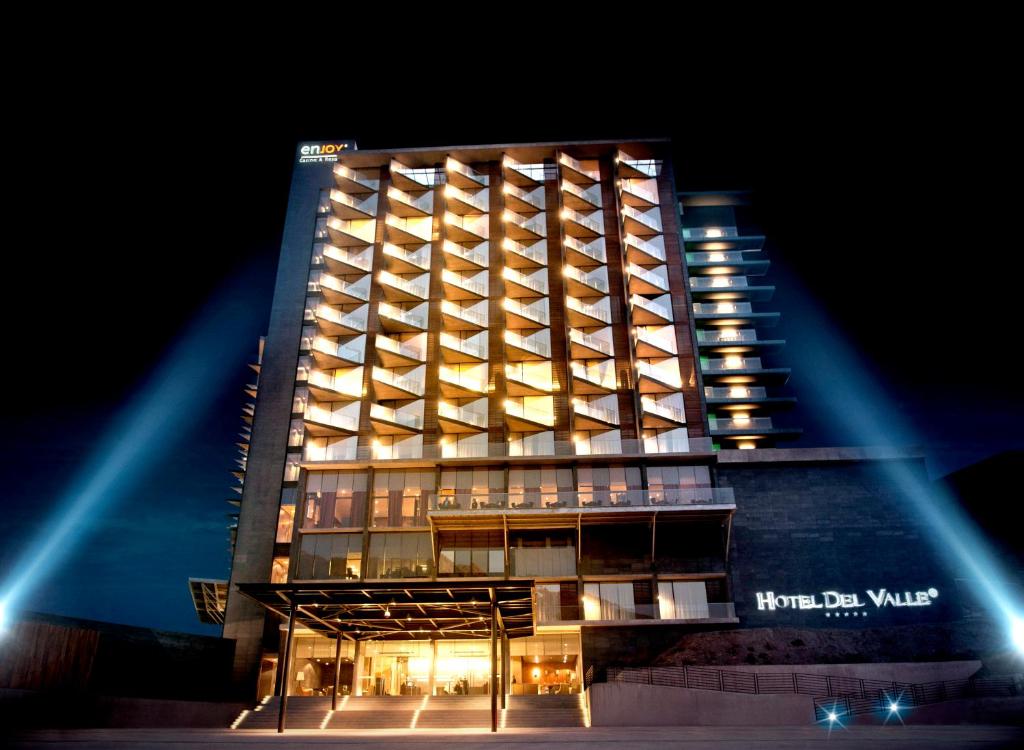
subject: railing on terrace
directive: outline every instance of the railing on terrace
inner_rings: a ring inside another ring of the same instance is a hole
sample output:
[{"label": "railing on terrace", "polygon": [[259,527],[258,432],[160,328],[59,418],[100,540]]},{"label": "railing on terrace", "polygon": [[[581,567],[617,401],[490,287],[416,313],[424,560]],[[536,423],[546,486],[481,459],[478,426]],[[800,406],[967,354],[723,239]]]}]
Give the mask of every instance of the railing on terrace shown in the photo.
[{"label": "railing on terrace", "polygon": [[607,491],[564,491],[560,492],[526,491],[519,493],[490,493],[486,492],[431,495],[429,499],[429,511],[517,510],[549,510],[606,508],[656,508],[709,505],[729,505],[735,502],[732,488],[697,487],[669,489],[658,491],[641,490]]}]

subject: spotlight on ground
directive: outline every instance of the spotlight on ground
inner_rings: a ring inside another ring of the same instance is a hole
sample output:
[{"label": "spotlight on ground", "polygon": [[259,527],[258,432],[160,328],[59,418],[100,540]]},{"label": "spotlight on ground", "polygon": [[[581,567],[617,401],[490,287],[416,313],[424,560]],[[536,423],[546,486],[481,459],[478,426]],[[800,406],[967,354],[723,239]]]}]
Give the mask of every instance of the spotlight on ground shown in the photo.
[{"label": "spotlight on ground", "polygon": [[1019,653],[1024,654],[1024,617],[1016,616],[1011,619],[1011,639],[1014,646]]},{"label": "spotlight on ground", "polygon": [[890,713],[898,713],[900,710],[900,705],[896,702],[890,702],[888,708]]}]

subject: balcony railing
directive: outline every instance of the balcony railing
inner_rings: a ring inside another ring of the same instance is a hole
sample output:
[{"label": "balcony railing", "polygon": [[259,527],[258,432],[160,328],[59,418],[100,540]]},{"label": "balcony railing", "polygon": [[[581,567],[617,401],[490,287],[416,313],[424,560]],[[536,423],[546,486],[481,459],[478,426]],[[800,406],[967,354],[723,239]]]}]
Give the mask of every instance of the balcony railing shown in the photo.
[{"label": "balcony railing", "polygon": [[380,315],[406,324],[425,331],[427,327],[426,317],[407,310],[402,309],[385,302],[381,302],[378,307],[378,311]]},{"label": "balcony railing", "polygon": [[667,321],[672,321],[672,314],[670,309],[662,305],[637,294],[630,296],[630,301],[632,305],[647,311]]},{"label": "balcony railing", "polygon": [[319,305],[316,309],[316,315],[317,319],[348,329],[359,332],[365,332],[367,327],[367,314],[365,310],[365,305],[363,310],[352,313],[347,313],[337,310],[326,305]]},{"label": "balcony railing", "polygon": [[425,361],[425,354],[421,348],[402,343],[380,334],[375,337],[375,344],[377,349],[384,350],[405,357],[419,361]]},{"label": "balcony railing", "polygon": [[[481,449],[474,448],[461,456],[498,459],[515,458],[559,458],[572,459],[578,455],[576,443],[566,441],[548,442],[517,441],[512,442],[503,441],[488,443]],[[713,454],[712,438],[687,438],[656,442],[652,440],[621,439],[618,443],[617,455],[642,457],[646,455],[687,454]],[[361,446],[349,457],[335,461],[326,460],[327,464],[344,464],[349,461],[362,463],[373,460],[385,460],[418,459],[439,460],[451,457],[443,450],[452,446],[424,445],[421,449],[417,443],[414,450],[395,451],[391,456],[373,451],[370,446]],[[307,460],[312,468],[318,468],[317,461]]]},{"label": "balcony railing", "polygon": [[561,184],[561,188],[563,192],[574,197],[579,203],[586,204],[589,208],[594,209],[601,207],[601,190],[599,184],[595,184],[585,188],[567,180],[562,180]]},{"label": "balcony railing", "polygon": [[629,276],[637,278],[661,290],[665,291],[669,291],[669,283],[667,278],[655,273],[635,264],[629,263],[627,270]]},{"label": "balcony railing", "polygon": [[699,228],[694,227],[690,228],[683,228],[682,232],[684,240],[699,240],[737,237],[738,233],[736,227],[703,227]]},{"label": "balcony railing", "polygon": [[448,383],[476,393],[486,393],[487,389],[487,383],[486,379],[465,371],[460,370],[441,365],[439,369],[439,380],[443,383]]},{"label": "balcony railing", "polygon": [[384,256],[395,258],[408,264],[426,271],[430,269],[430,246],[426,245],[415,251],[410,251],[396,245],[389,243],[384,243],[382,247]]},{"label": "balcony railing", "polygon": [[504,405],[506,414],[524,419],[539,424],[550,426],[554,426],[555,418],[553,412],[522,405],[517,402],[509,400]]},{"label": "balcony railing", "polygon": [[574,328],[570,328],[569,334],[571,342],[574,342],[586,347],[603,353],[612,356],[613,352],[613,345],[609,342],[600,338],[584,333]]},{"label": "balcony railing", "polygon": [[469,193],[451,184],[447,184],[444,189],[445,196],[449,203],[458,203],[469,209],[478,213],[484,214],[488,213],[489,208],[488,201],[488,193],[486,190],[476,194]]},{"label": "balcony railing", "polygon": [[546,214],[542,212],[529,217],[526,217],[509,210],[505,210],[502,215],[503,221],[511,227],[518,228],[523,233],[531,234],[536,237],[545,237],[547,228],[546,219]]},{"label": "balcony railing", "polygon": [[432,238],[432,224],[429,218],[423,217],[402,217],[388,213],[385,217],[385,223],[388,228],[396,230],[389,235],[398,234],[401,241],[412,241],[430,242]]},{"label": "balcony railing", "polygon": [[710,399],[726,399],[740,401],[763,399],[767,397],[767,391],[765,387],[734,386],[730,387],[718,387],[706,386],[704,390],[705,398]]},{"label": "balcony railing", "polygon": [[379,382],[390,385],[400,390],[420,396],[424,395],[425,387],[423,381],[415,378],[400,375],[391,370],[374,366],[372,373],[373,379]]},{"label": "balcony railing", "polygon": [[758,370],[762,369],[762,363],[760,358],[754,357],[728,357],[730,358],[701,359],[701,370],[704,372],[719,372],[735,370]]},{"label": "balcony railing", "polygon": [[439,400],[437,407],[437,413],[440,418],[446,418],[475,426],[483,429],[487,427],[487,415],[468,409],[470,408],[453,405]]},{"label": "balcony railing", "polygon": [[713,276],[706,276],[690,277],[690,288],[694,290],[724,289],[731,288],[745,288],[749,286],[748,280],[746,276],[732,276],[717,275]]},{"label": "balcony railing", "polygon": [[621,150],[617,153],[616,162],[620,170],[626,172],[649,178],[659,176],[662,165],[662,161],[653,159],[634,159]]},{"label": "balcony railing", "polygon": [[345,376],[341,375],[336,376],[328,372],[314,369],[310,371],[307,380],[309,386],[329,391],[333,394],[338,394],[348,398],[359,398],[361,395],[358,386],[354,386]]},{"label": "balcony railing", "polygon": [[529,374],[529,371],[523,368],[520,363],[507,363],[505,369],[506,378],[513,381],[527,385],[535,390],[550,393],[555,390],[553,383],[547,378],[540,378]]},{"label": "balcony railing", "polygon": [[472,183],[477,186],[484,187],[488,184],[488,175],[479,172],[451,157],[447,157],[445,167],[448,172],[465,178],[465,183]]},{"label": "balcony railing", "polygon": [[362,281],[351,283],[327,273],[321,273],[318,281],[320,288],[361,301],[368,301],[370,295],[369,284]]},{"label": "balcony railing", "polygon": [[716,303],[694,303],[693,306],[694,313],[699,314],[752,314],[752,304],[748,302],[718,302]]},{"label": "balcony railing", "polygon": [[487,492],[430,496],[428,512],[434,513],[499,510],[507,511],[568,510],[576,511],[588,509],[674,507],[717,505],[731,506],[735,504],[733,489],[726,487],[696,487],[658,490],[614,490],[546,492],[538,490],[519,493],[491,493]]},{"label": "balcony railing", "polygon": [[368,272],[372,269],[372,254],[367,250],[356,252],[330,245],[324,245],[322,251],[322,255],[325,260],[331,260],[343,265]]},{"label": "balcony railing", "polygon": [[587,416],[608,424],[619,425],[619,416],[618,411],[597,406],[589,402],[577,399],[573,401],[573,410],[576,415]]},{"label": "balcony railing", "polygon": [[442,300],[441,308],[443,313],[448,314],[482,327],[487,327],[487,315],[460,306],[448,300]]},{"label": "balcony railing", "polygon": [[423,168],[413,168],[403,165],[395,160],[391,160],[390,169],[392,176],[400,176],[414,183],[419,187],[428,188],[445,183],[445,176],[444,172],[433,167]]},{"label": "balcony railing", "polygon": [[622,207],[623,218],[628,230],[634,234],[638,231],[643,231],[629,226],[630,222],[635,222],[645,228],[655,233],[662,233],[662,224],[659,210],[656,208],[643,211],[637,209],[627,205]]},{"label": "balcony railing", "polygon": [[571,363],[571,373],[573,377],[583,380],[608,390],[616,390],[616,385],[614,371],[610,369],[605,369],[593,367],[589,369],[586,365],[575,361]]},{"label": "balcony railing", "polygon": [[741,263],[746,262],[742,251],[711,251],[709,252],[690,252],[686,253],[687,262],[691,264],[706,264],[721,263],[726,264]]},{"label": "balcony railing", "polygon": [[423,430],[423,419],[421,415],[401,411],[379,404],[374,403],[370,405],[370,418],[391,423],[415,430]]},{"label": "balcony railing", "polygon": [[605,308],[594,305],[587,304],[574,297],[566,296],[566,307],[582,314],[606,323],[611,323],[611,312]]},{"label": "balcony railing", "polygon": [[533,353],[544,358],[550,358],[550,346],[545,342],[525,337],[511,330],[506,330],[504,337],[506,344],[513,346],[519,349]]},{"label": "balcony railing", "polygon": [[545,194],[543,186],[536,187],[529,190],[524,189],[511,183],[506,182],[503,187],[503,191],[507,201],[509,196],[538,211],[545,211]]},{"label": "balcony railing", "polygon": [[650,189],[642,184],[643,180],[623,179],[619,181],[620,190],[624,193],[633,195],[645,202],[649,204],[655,205],[659,204],[659,197],[657,191]]},{"label": "balcony railing", "polygon": [[641,397],[641,405],[644,412],[665,418],[674,422],[682,424],[686,423],[685,410],[662,403],[646,397]]},{"label": "balcony railing", "polygon": [[554,177],[554,168],[541,163],[521,163],[508,155],[504,155],[502,162],[503,170],[506,170],[506,179],[511,181],[518,176],[526,179],[519,182],[535,182],[540,183]]},{"label": "balcony railing", "polygon": [[486,297],[489,293],[486,285],[462,276],[456,272],[446,269],[442,269],[442,282],[448,283],[458,287],[479,297]]},{"label": "balcony railing", "polygon": [[594,235],[604,235],[604,227],[603,220],[600,213],[594,213],[598,218],[592,218],[570,208],[563,208],[561,215],[564,222],[576,224]]},{"label": "balcony railing", "polygon": [[433,211],[433,191],[428,191],[418,196],[414,196],[394,186],[389,186],[387,196],[392,207],[392,211],[397,214],[420,215],[431,215]]},{"label": "balcony railing", "polygon": [[651,258],[664,263],[667,257],[662,243],[644,239],[627,233],[625,240],[627,252],[631,249],[635,249],[641,253]]},{"label": "balcony railing", "polygon": [[503,306],[506,311],[531,320],[543,326],[549,326],[549,316],[547,310],[539,306],[525,305],[514,299],[505,298]]},{"label": "balcony railing", "polygon": [[562,245],[568,250],[574,251],[601,264],[607,264],[607,257],[605,249],[602,244],[603,240],[585,243],[572,236],[566,236]]},{"label": "balcony railing", "polygon": [[547,279],[542,276],[538,278],[525,275],[515,269],[505,266],[502,273],[503,278],[515,284],[545,296],[549,294]]},{"label": "balcony railing", "polygon": [[590,182],[600,182],[600,170],[585,167],[583,163],[565,153],[560,153],[559,158],[559,164],[564,168],[571,171],[572,176],[583,179]]},{"label": "balcony railing", "polygon": [[482,268],[487,267],[488,263],[488,255],[486,242],[482,246],[484,249],[482,253],[480,249],[474,248],[468,248],[464,246],[453,242],[449,240],[445,240],[443,244],[443,250],[444,252],[462,259]]},{"label": "balcony railing", "polygon": [[563,274],[566,278],[574,280],[593,289],[603,294],[609,294],[609,285],[605,280],[594,273],[588,274],[571,265],[565,265],[563,268]]},{"label": "balcony railing", "polygon": [[440,337],[440,342],[442,347],[457,351],[479,359],[486,359],[488,355],[488,351],[486,340],[482,343],[476,343],[476,342],[454,336],[446,332],[441,332]]},{"label": "balcony railing", "polygon": [[329,410],[313,404],[309,404],[305,410],[304,415],[305,420],[351,432],[356,432],[358,429],[358,419],[340,412]]},{"label": "balcony railing", "polygon": [[748,431],[755,432],[764,430],[765,431],[773,429],[772,419],[768,417],[742,418],[718,418],[709,414],[709,424],[712,431]]},{"label": "balcony railing", "polygon": [[444,221],[448,228],[449,233],[459,241],[469,241],[486,240],[489,236],[489,215],[460,215],[446,210]]},{"label": "balcony railing", "polygon": [[696,330],[698,343],[717,344],[742,343],[751,343],[758,341],[756,330],[752,329],[728,330],[711,330],[700,329]]},{"label": "balcony railing", "polygon": [[502,243],[504,251],[512,253],[541,266],[546,266],[548,262],[546,240],[541,240],[528,246],[515,241],[510,238],[505,238]]},{"label": "balcony railing", "polygon": [[351,184],[351,186],[361,188],[363,192],[376,192],[379,188],[379,179],[371,178],[344,165],[335,163],[333,171],[336,178],[347,184]]},{"label": "balcony railing", "polygon": [[333,188],[330,192],[330,201],[334,204],[338,204],[339,208],[336,212],[339,218],[375,218],[377,211],[378,193],[352,195]]},{"label": "balcony railing", "polygon": [[311,343],[311,349],[348,362],[355,362],[362,363],[364,360],[364,354],[363,350],[352,347],[348,347],[332,340],[321,336],[315,336]]},{"label": "balcony railing", "polygon": [[399,276],[387,271],[381,271],[378,275],[378,282],[402,291],[412,296],[422,299],[427,299],[429,295],[429,290],[427,284],[419,284]]},{"label": "balcony railing", "polygon": [[648,362],[643,360],[637,360],[637,368],[640,375],[648,377],[670,386],[677,388],[682,388],[682,380],[678,371],[670,370],[655,366]]},{"label": "balcony railing", "polygon": [[669,352],[673,354],[677,354],[677,343],[675,337],[671,335],[666,335],[659,333],[653,333],[643,327],[636,327],[634,330],[638,341],[648,344],[664,352]]}]

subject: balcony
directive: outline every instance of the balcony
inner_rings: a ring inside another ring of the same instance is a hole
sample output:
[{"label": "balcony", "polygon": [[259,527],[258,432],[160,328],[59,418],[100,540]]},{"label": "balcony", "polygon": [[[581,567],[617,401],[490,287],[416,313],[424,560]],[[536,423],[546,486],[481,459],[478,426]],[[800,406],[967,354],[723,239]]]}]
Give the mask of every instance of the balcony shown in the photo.
[{"label": "balcony", "polygon": [[486,413],[482,413],[468,408],[439,401],[437,405],[437,417],[439,426],[442,432],[459,434],[478,433],[487,429],[488,421]]},{"label": "balcony", "polygon": [[723,326],[758,325],[767,327],[776,325],[780,317],[779,312],[753,312],[751,304],[747,302],[719,302],[717,303],[693,303],[694,319],[699,322],[705,321],[717,326]]},{"label": "balcony", "polygon": [[548,178],[547,169],[543,163],[531,164],[521,163],[505,154],[502,161],[503,176],[505,181],[519,187],[535,187],[541,185]]},{"label": "balcony", "polygon": [[442,246],[442,250],[445,254],[446,267],[452,270],[461,271],[475,271],[486,270],[489,265],[489,247],[486,241],[472,248],[461,245],[446,239]]},{"label": "balcony", "polygon": [[433,215],[434,201],[434,191],[427,191],[414,194],[406,192],[396,187],[392,186],[388,188],[387,195],[390,214],[401,218],[420,217],[427,217]]},{"label": "balcony", "polygon": [[662,166],[662,161],[654,159],[636,159],[620,149],[615,157],[615,161],[619,175],[628,178],[653,178],[660,174]]},{"label": "balcony", "polygon": [[614,347],[610,341],[585,333],[574,328],[569,329],[570,357],[574,359],[606,359],[614,356]]},{"label": "balcony", "polygon": [[587,401],[579,399],[573,399],[574,429],[579,430],[606,430],[620,426],[618,411],[597,406]]},{"label": "balcony", "polygon": [[376,220],[372,219],[364,220],[344,220],[333,217],[328,217],[325,223],[327,232],[331,239],[331,244],[337,247],[360,247],[374,244],[376,229]]},{"label": "balcony", "polygon": [[600,171],[598,161],[592,160],[580,161],[563,152],[559,154],[558,164],[564,177],[572,182],[579,184],[588,184],[600,181]]},{"label": "balcony", "polygon": [[590,212],[601,208],[602,204],[601,185],[596,183],[585,187],[563,179],[561,185],[563,203],[566,207],[583,212]]},{"label": "balcony", "polygon": [[742,384],[756,381],[767,384],[783,384],[787,381],[790,374],[789,368],[764,368],[761,359],[757,357],[745,357],[738,355],[729,355],[723,358],[710,359],[706,357],[700,357],[700,367],[705,379],[715,383],[727,383]]},{"label": "balcony", "polygon": [[385,298],[390,302],[423,302],[429,298],[429,274],[421,274],[414,279],[409,279],[399,276],[388,271],[382,271],[378,273],[377,279],[383,291]]},{"label": "balcony", "polygon": [[506,422],[510,430],[514,432],[532,432],[545,431],[551,429],[555,422],[554,415],[548,410],[534,408],[520,404],[516,401],[508,400],[505,404],[505,414]]},{"label": "balcony", "polygon": [[754,435],[774,431],[772,419],[768,417],[745,418],[735,416],[731,418],[721,418],[714,415],[709,415],[709,424],[712,435],[743,435],[750,434]]},{"label": "balcony", "polygon": [[606,367],[588,366],[583,363],[573,361],[570,368],[573,381],[573,393],[603,395],[613,393],[617,390],[614,367]]},{"label": "balcony", "polygon": [[318,437],[351,435],[357,433],[359,428],[357,418],[341,412],[332,410],[313,404],[308,404],[303,416],[305,433]]},{"label": "balcony", "polygon": [[596,211],[589,216],[569,208],[563,208],[560,215],[564,225],[566,235],[587,240],[605,235],[602,213]]},{"label": "balcony", "polygon": [[641,209],[648,209],[659,205],[660,201],[658,193],[656,179],[620,179],[618,183],[620,191],[620,200],[623,205]]},{"label": "balcony", "polygon": [[489,236],[489,215],[485,214],[471,215],[460,215],[446,210],[444,220],[447,237],[456,242],[474,244],[487,240]]},{"label": "balcony", "polygon": [[506,181],[503,187],[503,193],[505,200],[505,206],[516,213],[527,215],[545,210],[545,189],[543,185],[527,188],[523,188]]},{"label": "balcony", "polygon": [[637,294],[633,294],[630,298],[631,310],[631,318],[634,325],[663,325],[673,323],[673,318],[671,308]]},{"label": "balcony", "polygon": [[370,407],[369,417],[374,430],[377,434],[394,435],[402,435],[415,434],[421,432],[423,428],[423,417],[415,413],[401,411],[380,404],[372,403]]},{"label": "balcony", "polygon": [[565,280],[566,289],[568,293],[577,297],[604,296],[609,294],[609,287],[606,277],[606,272],[602,267],[590,273],[586,273],[571,265],[564,265],[563,270],[563,276]]},{"label": "balcony", "polygon": [[696,329],[698,345],[701,349],[710,350],[716,353],[743,353],[757,351],[764,353],[778,350],[785,345],[785,341],[781,339],[764,339],[758,337],[756,329],[737,329],[724,327],[715,329]]},{"label": "balcony", "polygon": [[665,327],[653,332],[643,327],[634,327],[636,354],[639,358],[659,358],[678,355],[678,350],[674,327]]},{"label": "balcony", "polygon": [[365,275],[358,281],[353,283],[327,273],[321,272],[318,283],[321,294],[325,301],[331,304],[360,304],[368,301],[370,294],[369,276]]},{"label": "balcony", "polygon": [[767,392],[765,387],[738,386],[728,387],[718,387],[708,386],[704,388],[705,397],[708,401],[733,402],[760,401],[767,398]]},{"label": "balcony", "polygon": [[[442,395],[447,398],[466,398],[482,396],[487,394],[488,386],[485,373],[482,377],[478,372],[464,371],[443,365],[439,369],[439,384]],[[473,368],[478,371],[483,368]]]},{"label": "balcony", "polygon": [[644,360],[637,360],[638,390],[641,394],[679,392],[682,388],[682,381],[678,370],[673,370],[662,367],[656,367]]},{"label": "balcony", "polygon": [[728,487],[685,487],[656,490],[610,490],[549,492],[538,490],[513,494],[484,492],[430,497],[428,515],[435,517],[513,513],[518,514],[540,514],[561,513],[572,514],[593,512],[658,510],[699,511],[711,509],[726,511],[736,510],[733,489]]},{"label": "balcony", "polygon": [[563,243],[567,263],[579,267],[585,267],[607,263],[607,257],[605,247],[605,239],[601,237],[589,242],[584,242],[574,237],[566,236]]},{"label": "balcony", "polygon": [[476,193],[471,193],[449,184],[444,189],[447,210],[459,215],[485,214],[489,213],[489,190],[483,189]]},{"label": "balcony", "polygon": [[574,297],[566,296],[567,319],[572,327],[581,328],[603,326],[611,323],[611,314],[608,308],[587,304]]},{"label": "balcony", "polygon": [[477,363],[486,361],[488,354],[487,341],[485,337],[479,337],[480,341],[463,339],[443,331],[440,335],[441,354],[444,361],[450,363]]},{"label": "balcony", "polygon": [[746,276],[711,275],[713,276],[690,276],[689,285],[694,299],[718,300],[767,300],[771,298],[774,292],[774,286],[751,286]]},{"label": "balcony", "polygon": [[643,211],[625,204],[622,208],[622,217],[624,229],[627,233],[640,237],[645,237],[662,233],[662,223],[660,213],[660,208],[657,207]]},{"label": "balcony", "polygon": [[336,336],[355,335],[366,332],[367,324],[368,306],[364,305],[353,312],[346,312],[334,309],[326,305],[318,305],[315,311],[317,326],[326,336]]},{"label": "balcony", "polygon": [[536,302],[528,305],[511,298],[504,298],[503,307],[506,313],[506,327],[510,329],[528,329],[546,327],[550,325],[546,303]]},{"label": "balcony", "polygon": [[477,331],[486,329],[488,325],[487,315],[472,309],[461,307],[453,301],[442,300],[441,307],[442,319],[445,329],[449,331]]},{"label": "balcony", "polygon": [[419,191],[432,188],[445,182],[445,173],[433,167],[419,168],[408,167],[393,159],[390,163],[390,173],[393,184],[403,190]]},{"label": "balcony", "polygon": [[546,240],[540,240],[528,246],[508,238],[502,240],[502,247],[505,252],[505,266],[517,269],[535,269],[547,266],[548,262]]},{"label": "balcony", "polygon": [[311,396],[316,400],[322,402],[328,402],[346,400],[362,400],[361,378],[352,377],[349,371],[343,370],[339,372],[314,370],[309,373],[307,380],[307,387]]},{"label": "balcony", "polygon": [[427,330],[427,318],[426,314],[403,309],[387,303],[383,302],[378,305],[378,312],[381,328],[387,333],[417,332]]},{"label": "balcony", "polygon": [[557,390],[551,381],[549,373],[539,375],[524,367],[520,364],[506,364],[505,371],[507,383],[506,385],[508,394],[514,396],[541,396],[550,395]]},{"label": "balcony", "polygon": [[390,213],[385,216],[385,236],[388,241],[395,244],[412,244],[421,245],[429,242],[433,239],[432,217],[401,217]]},{"label": "balcony", "polygon": [[423,397],[425,388],[423,380],[416,377],[401,375],[392,370],[379,367],[373,367],[372,376],[375,394],[376,398],[384,400],[391,399],[413,399]]},{"label": "balcony", "polygon": [[686,227],[682,229],[683,239],[689,241],[712,240],[735,238],[739,236],[736,227]]},{"label": "balcony", "polygon": [[377,213],[378,201],[378,196],[376,192],[368,194],[354,195],[338,190],[330,190],[331,212],[336,218],[345,220],[360,219],[374,219]]},{"label": "balcony", "polygon": [[464,189],[475,189],[487,187],[489,180],[488,175],[477,171],[452,157],[447,157],[445,165],[448,184]]},{"label": "balcony", "polygon": [[550,344],[546,341],[531,337],[525,337],[512,330],[505,330],[504,339],[506,346],[506,360],[511,361],[531,361],[546,360],[551,358]]},{"label": "balcony", "polygon": [[547,214],[543,212],[527,217],[506,209],[502,214],[502,219],[504,223],[506,236],[517,241],[524,240],[529,241],[545,238],[547,234]]},{"label": "balcony", "polygon": [[654,398],[641,397],[642,427],[652,429],[681,427],[687,423],[684,409],[660,402]]},{"label": "balcony", "polygon": [[484,273],[472,278],[467,277],[446,268],[442,270],[442,283],[446,297],[451,300],[479,300],[487,298],[488,293],[487,284],[477,280],[480,278],[487,279],[487,275]]},{"label": "balcony", "polygon": [[753,371],[762,369],[762,362],[760,358],[756,357],[748,357],[732,356],[727,358],[713,359],[701,358],[701,368],[702,372],[709,373],[741,371]]},{"label": "balcony", "polygon": [[645,239],[628,234],[625,237],[626,256],[628,263],[642,265],[653,265],[666,263],[666,254],[663,235],[655,235]]},{"label": "balcony", "polygon": [[549,292],[547,278],[544,272],[530,275],[526,275],[515,269],[507,266],[503,268],[502,276],[504,280],[505,292],[508,297],[516,298],[537,297],[547,296]]},{"label": "balcony", "polygon": [[350,367],[364,363],[365,356],[364,347],[348,346],[322,336],[315,336],[310,345],[311,354],[319,367],[325,369]]},{"label": "balcony", "polygon": [[378,333],[375,338],[375,347],[383,366],[388,368],[408,366],[424,363],[426,359],[426,353],[423,348],[398,341]]},{"label": "balcony", "polygon": [[430,269],[431,248],[430,244],[424,244],[413,250],[388,243],[383,243],[382,251],[391,271],[397,273],[421,273]]},{"label": "balcony", "polygon": [[347,193],[366,193],[379,191],[380,182],[378,178],[379,170],[375,169],[370,174],[354,170],[341,164],[335,164],[333,170],[335,182],[339,189]]},{"label": "balcony", "polygon": [[370,272],[372,267],[372,249],[368,248],[358,251],[354,251],[325,244],[322,248],[322,255],[323,263],[330,272],[341,275],[351,275]]},{"label": "balcony", "polygon": [[649,270],[630,262],[627,268],[628,280],[628,291],[632,294],[645,294],[658,295],[666,293],[670,290],[667,274],[667,266],[656,266],[661,272],[659,273],[653,270]]},{"label": "balcony", "polygon": [[766,274],[771,263],[766,259],[755,259],[746,257],[743,250],[727,250],[729,251],[686,252],[687,265],[691,271],[705,271],[714,274],[760,276]]}]

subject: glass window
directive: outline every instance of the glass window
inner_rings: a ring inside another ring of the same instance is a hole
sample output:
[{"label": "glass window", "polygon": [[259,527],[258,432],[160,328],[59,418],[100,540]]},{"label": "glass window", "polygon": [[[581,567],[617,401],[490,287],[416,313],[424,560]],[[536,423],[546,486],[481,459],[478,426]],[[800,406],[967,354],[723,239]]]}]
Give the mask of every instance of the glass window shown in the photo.
[{"label": "glass window", "polygon": [[294,488],[289,488],[282,491],[280,502],[279,517],[276,534],[275,541],[279,543],[290,543],[292,539],[294,524],[296,496],[296,492]]},{"label": "glass window", "polygon": [[504,576],[504,539],[502,530],[486,530],[484,531],[452,531],[440,532],[438,536],[439,554],[439,567],[438,574],[444,576]]},{"label": "glass window", "polygon": [[358,578],[361,572],[362,552],[362,536],[358,534],[302,534],[296,579]]},{"label": "glass window", "polygon": [[371,527],[393,527],[402,528],[427,526],[426,514],[429,495],[433,493],[435,484],[433,471],[417,471],[377,471],[374,476],[374,483],[371,518]]},{"label": "glass window", "polygon": [[579,620],[580,616],[578,594],[578,587],[576,582],[556,582],[535,585],[537,605],[537,619],[539,623]]},{"label": "glass window", "polygon": [[366,578],[392,578],[429,577],[433,570],[433,555],[430,534],[424,533],[375,533],[370,536],[370,541],[366,574]]},{"label": "glass window", "polygon": [[664,619],[706,619],[709,615],[708,601],[706,587],[704,581],[676,581],[670,582],[660,581],[658,587],[659,618]]},{"label": "glass window", "polygon": [[305,515],[303,529],[320,528],[341,528],[364,527],[367,478],[364,472],[310,472],[307,478]]},{"label": "glass window", "polygon": [[615,583],[605,582],[584,584],[584,617],[588,620],[614,620],[647,619],[653,618],[652,588],[650,580],[639,580],[634,582]]}]

